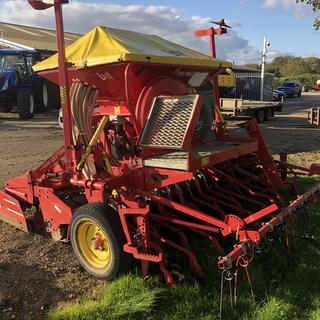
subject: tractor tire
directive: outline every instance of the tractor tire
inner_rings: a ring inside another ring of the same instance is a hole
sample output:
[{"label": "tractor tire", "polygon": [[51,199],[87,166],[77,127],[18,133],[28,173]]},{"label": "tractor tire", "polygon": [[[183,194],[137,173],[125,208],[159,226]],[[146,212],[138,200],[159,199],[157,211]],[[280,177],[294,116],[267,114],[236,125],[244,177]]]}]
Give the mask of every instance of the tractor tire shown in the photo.
[{"label": "tractor tire", "polygon": [[264,121],[265,117],[265,113],[263,109],[258,109],[255,113],[255,117],[258,123],[262,123]]},{"label": "tractor tire", "polygon": [[270,108],[269,108],[265,110],[264,119],[265,121],[269,121],[274,117],[273,110]]},{"label": "tractor tire", "polygon": [[43,93],[42,94],[43,87],[42,89],[43,83],[43,79],[37,79],[37,81],[34,81],[32,84],[32,88],[35,94],[36,100],[36,113],[42,113],[47,111],[47,109],[45,105],[43,103],[43,97],[42,99]]},{"label": "tractor tire", "polygon": [[115,278],[130,269],[132,256],[123,251],[123,246],[125,242],[125,238],[120,220],[117,212],[113,209],[105,204],[99,203],[92,203],[81,206],[77,209],[72,218],[70,232],[71,243],[75,254],[83,268],[89,273],[95,277],[110,280]]},{"label": "tractor tire", "polygon": [[60,104],[59,87],[56,85],[48,81],[44,81],[42,85],[42,102],[43,106],[47,109],[51,108],[56,109],[60,108]]},{"label": "tractor tire", "polygon": [[17,98],[17,103],[19,114],[20,119],[32,119],[35,113],[36,107],[36,102],[35,95],[32,89],[28,88],[22,88],[18,91]]},{"label": "tractor tire", "polygon": [[13,107],[14,106],[0,106],[0,112],[8,113],[12,111]]}]

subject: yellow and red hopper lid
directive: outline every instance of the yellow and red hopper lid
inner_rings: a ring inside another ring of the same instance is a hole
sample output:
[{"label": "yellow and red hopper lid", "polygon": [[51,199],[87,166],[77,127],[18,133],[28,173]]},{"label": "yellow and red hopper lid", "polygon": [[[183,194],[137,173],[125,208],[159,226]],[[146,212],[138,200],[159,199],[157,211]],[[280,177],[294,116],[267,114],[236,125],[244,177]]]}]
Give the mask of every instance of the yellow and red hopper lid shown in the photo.
[{"label": "yellow and red hopper lid", "polygon": [[[119,29],[98,26],[87,33],[66,48],[66,57],[69,63],[79,68],[96,66],[121,62],[127,62],[131,61],[161,63],[166,64],[174,64],[192,66],[201,66],[214,68],[221,67],[225,68],[231,67],[231,63],[217,59],[213,59],[209,56],[182,46],[164,39],[157,36]],[[34,71],[38,72],[57,68],[58,64],[57,53],[49,58],[33,66]]]}]

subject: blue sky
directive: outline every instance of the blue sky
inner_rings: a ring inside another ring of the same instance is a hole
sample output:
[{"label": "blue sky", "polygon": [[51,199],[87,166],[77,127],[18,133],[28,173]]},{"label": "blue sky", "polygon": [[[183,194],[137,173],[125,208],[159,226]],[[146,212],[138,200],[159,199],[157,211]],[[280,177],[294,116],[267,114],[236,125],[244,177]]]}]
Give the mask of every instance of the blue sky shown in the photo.
[{"label": "blue sky", "polygon": [[[238,63],[251,62],[258,62],[260,58],[263,36],[267,35],[271,42],[269,59],[279,54],[288,54],[306,56],[315,55],[320,56],[320,31],[314,31],[313,22],[315,15],[308,6],[297,4],[295,0],[229,0],[219,1],[215,0],[189,1],[176,0],[172,1],[115,0],[107,1],[103,0],[75,1],[70,0],[70,4],[64,6],[66,29],[77,32],[85,32],[97,24],[157,34],[164,37],[205,52],[208,48],[207,40],[193,38],[193,29],[210,27],[208,20],[212,18],[217,20],[224,16],[234,27],[229,35],[221,37],[218,42],[218,56]],[[9,22],[46,27],[53,27],[53,21],[52,12],[40,12],[32,11],[23,0],[0,0],[0,20]]]},{"label": "blue sky", "polygon": [[[214,19],[218,19],[222,17],[241,24],[241,27],[236,26],[242,36],[249,40],[251,44],[258,48],[262,47],[262,40],[264,35],[270,36],[273,49],[298,55],[306,55],[314,53],[320,54],[320,31],[315,31],[312,26],[313,22],[314,14],[310,8],[302,4],[296,4],[295,0],[291,1],[269,1],[264,2],[259,0],[249,0],[245,1],[237,0],[228,0],[216,1],[212,0],[190,1],[177,0],[171,1],[148,1],[138,0],[134,1],[122,0],[113,2],[125,5],[131,4],[150,5],[163,5],[173,7],[180,11],[185,15],[190,17],[196,15],[204,17],[210,16]],[[96,1],[104,3],[106,1]]]}]

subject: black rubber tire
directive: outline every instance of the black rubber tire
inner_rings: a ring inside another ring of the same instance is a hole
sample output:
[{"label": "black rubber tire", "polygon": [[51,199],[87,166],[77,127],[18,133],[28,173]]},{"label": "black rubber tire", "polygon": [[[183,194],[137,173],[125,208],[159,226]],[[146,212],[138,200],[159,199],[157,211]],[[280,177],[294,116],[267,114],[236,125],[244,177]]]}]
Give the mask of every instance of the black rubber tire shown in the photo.
[{"label": "black rubber tire", "polygon": [[[34,115],[36,108],[36,102],[35,95],[32,89],[30,88],[22,88],[18,90],[17,99],[17,104],[19,112],[19,115],[20,119],[32,119]],[[33,99],[33,107],[31,104],[31,99]]]},{"label": "black rubber tire", "polygon": [[53,108],[51,109],[56,109],[60,108],[60,98],[59,87],[55,84],[49,81],[45,80],[42,85],[42,97],[41,95],[43,105],[46,109]]},{"label": "black rubber tire", "polygon": [[300,98],[302,94],[301,91],[297,94],[298,99],[299,98]]},{"label": "black rubber tire", "polygon": [[43,91],[42,93],[43,88],[43,84],[44,80],[42,79],[37,79],[37,81],[34,81],[32,84],[32,88],[35,94],[36,100],[36,113],[42,113],[47,111],[47,109],[45,105],[44,107],[43,100]]},{"label": "black rubber tire", "polygon": [[270,121],[273,117],[274,116],[272,108],[267,108],[264,113],[264,120],[266,121]]},{"label": "black rubber tire", "polygon": [[[119,216],[117,212],[106,204],[100,203],[92,203],[81,206],[77,209],[72,218],[70,230],[70,239],[75,254],[82,267],[89,273],[95,277],[111,280],[117,277],[121,274],[129,270],[132,262],[132,255],[128,254],[123,251],[123,246],[125,242],[125,238]],[[107,268],[99,269],[91,265],[82,254],[76,240],[77,234],[77,229],[80,223],[87,220],[90,220],[96,223],[108,238],[111,252],[112,260]]]},{"label": "black rubber tire", "polygon": [[2,112],[7,113],[12,111],[13,107],[14,106],[0,106],[0,112]]},{"label": "black rubber tire", "polygon": [[265,117],[265,113],[263,109],[258,109],[255,113],[255,117],[258,123],[262,123],[264,121]]}]

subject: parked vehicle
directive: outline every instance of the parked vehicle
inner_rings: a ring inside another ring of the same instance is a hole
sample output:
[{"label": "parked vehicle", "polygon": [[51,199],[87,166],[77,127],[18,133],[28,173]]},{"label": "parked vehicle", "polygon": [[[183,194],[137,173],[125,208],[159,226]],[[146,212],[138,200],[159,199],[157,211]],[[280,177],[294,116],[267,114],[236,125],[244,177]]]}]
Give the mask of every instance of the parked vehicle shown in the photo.
[{"label": "parked vehicle", "polygon": [[314,86],[315,91],[316,91],[320,90],[320,80],[317,80]]},{"label": "parked vehicle", "polygon": [[307,84],[303,84],[301,85],[302,91],[303,92],[309,92],[309,86]]},{"label": "parked vehicle", "polygon": [[282,101],[273,102],[271,101],[253,101],[240,99],[226,98],[221,98],[220,103],[221,113],[227,118],[255,117],[259,123],[271,120],[274,116],[274,112],[279,111],[277,112],[282,112]]},{"label": "parked vehicle", "polygon": [[63,117],[62,108],[60,108],[59,111],[58,120],[58,124],[61,129],[63,129]]},{"label": "parked vehicle", "polygon": [[285,97],[286,99],[286,93],[282,91],[274,89],[272,91],[273,96],[273,100],[276,101],[282,101]]},{"label": "parked vehicle", "polygon": [[289,97],[295,97],[293,96],[301,97],[301,94],[302,90],[301,85],[299,81],[284,81],[277,89],[280,91],[285,92],[286,96]]},{"label": "parked vehicle", "polygon": [[32,65],[42,59],[40,53],[35,50],[24,50],[0,49],[0,109],[7,112],[11,111],[14,106],[18,106],[19,117],[22,119],[31,119],[36,112],[43,112],[50,106],[59,105],[59,91],[57,86],[47,80],[43,79],[32,70]]}]

